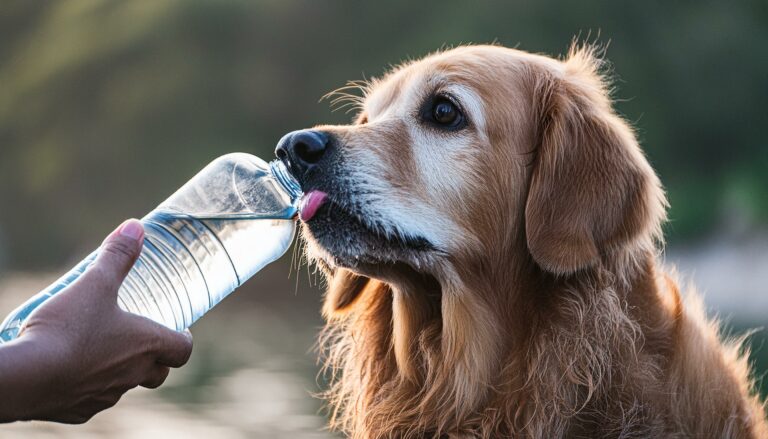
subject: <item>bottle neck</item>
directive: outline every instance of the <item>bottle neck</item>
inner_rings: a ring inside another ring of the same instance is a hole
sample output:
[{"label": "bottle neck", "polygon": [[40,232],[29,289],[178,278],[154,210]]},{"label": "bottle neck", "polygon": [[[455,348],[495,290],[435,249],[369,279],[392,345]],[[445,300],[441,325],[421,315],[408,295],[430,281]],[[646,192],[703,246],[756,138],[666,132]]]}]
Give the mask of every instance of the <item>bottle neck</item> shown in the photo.
[{"label": "bottle neck", "polygon": [[272,174],[289,195],[291,198],[292,202],[296,202],[303,194],[300,186],[298,182],[288,170],[282,161],[278,160],[274,160],[268,163]]}]

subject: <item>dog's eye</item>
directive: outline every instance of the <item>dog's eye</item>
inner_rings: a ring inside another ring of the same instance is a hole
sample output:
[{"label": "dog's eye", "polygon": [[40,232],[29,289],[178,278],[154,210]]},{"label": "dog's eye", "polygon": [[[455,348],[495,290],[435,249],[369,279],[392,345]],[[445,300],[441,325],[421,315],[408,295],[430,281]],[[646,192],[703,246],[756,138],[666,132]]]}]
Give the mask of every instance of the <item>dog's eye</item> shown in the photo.
[{"label": "dog's eye", "polygon": [[456,126],[460,122],[461,114],[458,108],[449,100],[444,98],[439,98],[433,103],[432,113],[432,117],[435,122],[441,125],[452,127]]},{"label": "dog's eye", "polygon": [[436,128],[447,131],[456,131],[464,128],[469,124],[460,106],[451,96],[440,94],[435,94],[428,98],[422,105],[419,110],[418,116],[421,122],[425,123],[432,128]]}]

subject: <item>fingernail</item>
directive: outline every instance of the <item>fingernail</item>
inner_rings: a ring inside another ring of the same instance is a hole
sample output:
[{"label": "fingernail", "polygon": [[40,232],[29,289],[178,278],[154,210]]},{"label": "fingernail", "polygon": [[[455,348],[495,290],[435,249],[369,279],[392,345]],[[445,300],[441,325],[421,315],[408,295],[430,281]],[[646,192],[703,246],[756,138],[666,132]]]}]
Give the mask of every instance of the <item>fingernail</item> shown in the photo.
[{"label": "fingernail", "polygon": [[119,233],[121,235],[132,239],[138,241],[141,237],[143,233],[143,229],[141,224],[138,220],[134,219],[130,219],[125,222],[121,227]]}]

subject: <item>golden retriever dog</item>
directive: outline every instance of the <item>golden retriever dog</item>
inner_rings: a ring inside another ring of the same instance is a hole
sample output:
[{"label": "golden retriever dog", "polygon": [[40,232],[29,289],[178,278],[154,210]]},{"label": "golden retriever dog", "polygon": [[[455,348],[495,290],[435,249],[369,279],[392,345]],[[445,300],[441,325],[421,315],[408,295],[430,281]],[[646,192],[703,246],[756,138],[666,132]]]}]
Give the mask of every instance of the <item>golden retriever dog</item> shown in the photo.
[{"label": "golden retriever dog", "polygon": [[365,87],[356,122],[347,126],[322,126],[285,135],[276,151],[305,189],[300,212],[307,253],[326,273],[328,285],[323,311],[328,323],[321,340],[331,382],[327,394],[331,427],[353,438],[768,438],[764,406],[755,392],[740,341],[721,341],[717,323],[708,319],[694,293],[682,295],[674,277],[660,264],[661,228],[667,203],[659,180],[645,157],[630,126],[614,111],[601,61],[591,46],[576,46],[560,60],[496,46],[467,46],[441,52],[399,67]]}]

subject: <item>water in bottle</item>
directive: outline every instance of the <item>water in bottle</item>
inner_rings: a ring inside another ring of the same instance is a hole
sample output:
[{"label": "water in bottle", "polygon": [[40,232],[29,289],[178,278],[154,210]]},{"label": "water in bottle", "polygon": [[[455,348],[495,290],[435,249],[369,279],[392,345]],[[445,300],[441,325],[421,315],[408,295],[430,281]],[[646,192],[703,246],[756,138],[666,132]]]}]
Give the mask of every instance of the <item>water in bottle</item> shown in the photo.
[{"label": "water in bottle", "polygon": [[[118,291],[118,304],[122,309],[145,316],[175,330],[185,329],[263,267],[281,256],[291,244],[295,231],[294,217],[301,192],[297,183],[279,160],[267,163],[250,154],[234,153],[218,158],[205,168],[158,207],[142,219],[145,231],[144,247],[138,259]],[[68,273],[13,311],[0,326],[0,344],[16,338],[30,314],[40,305],[74,281],[86,270],[98,253],[98,249]]]}]

